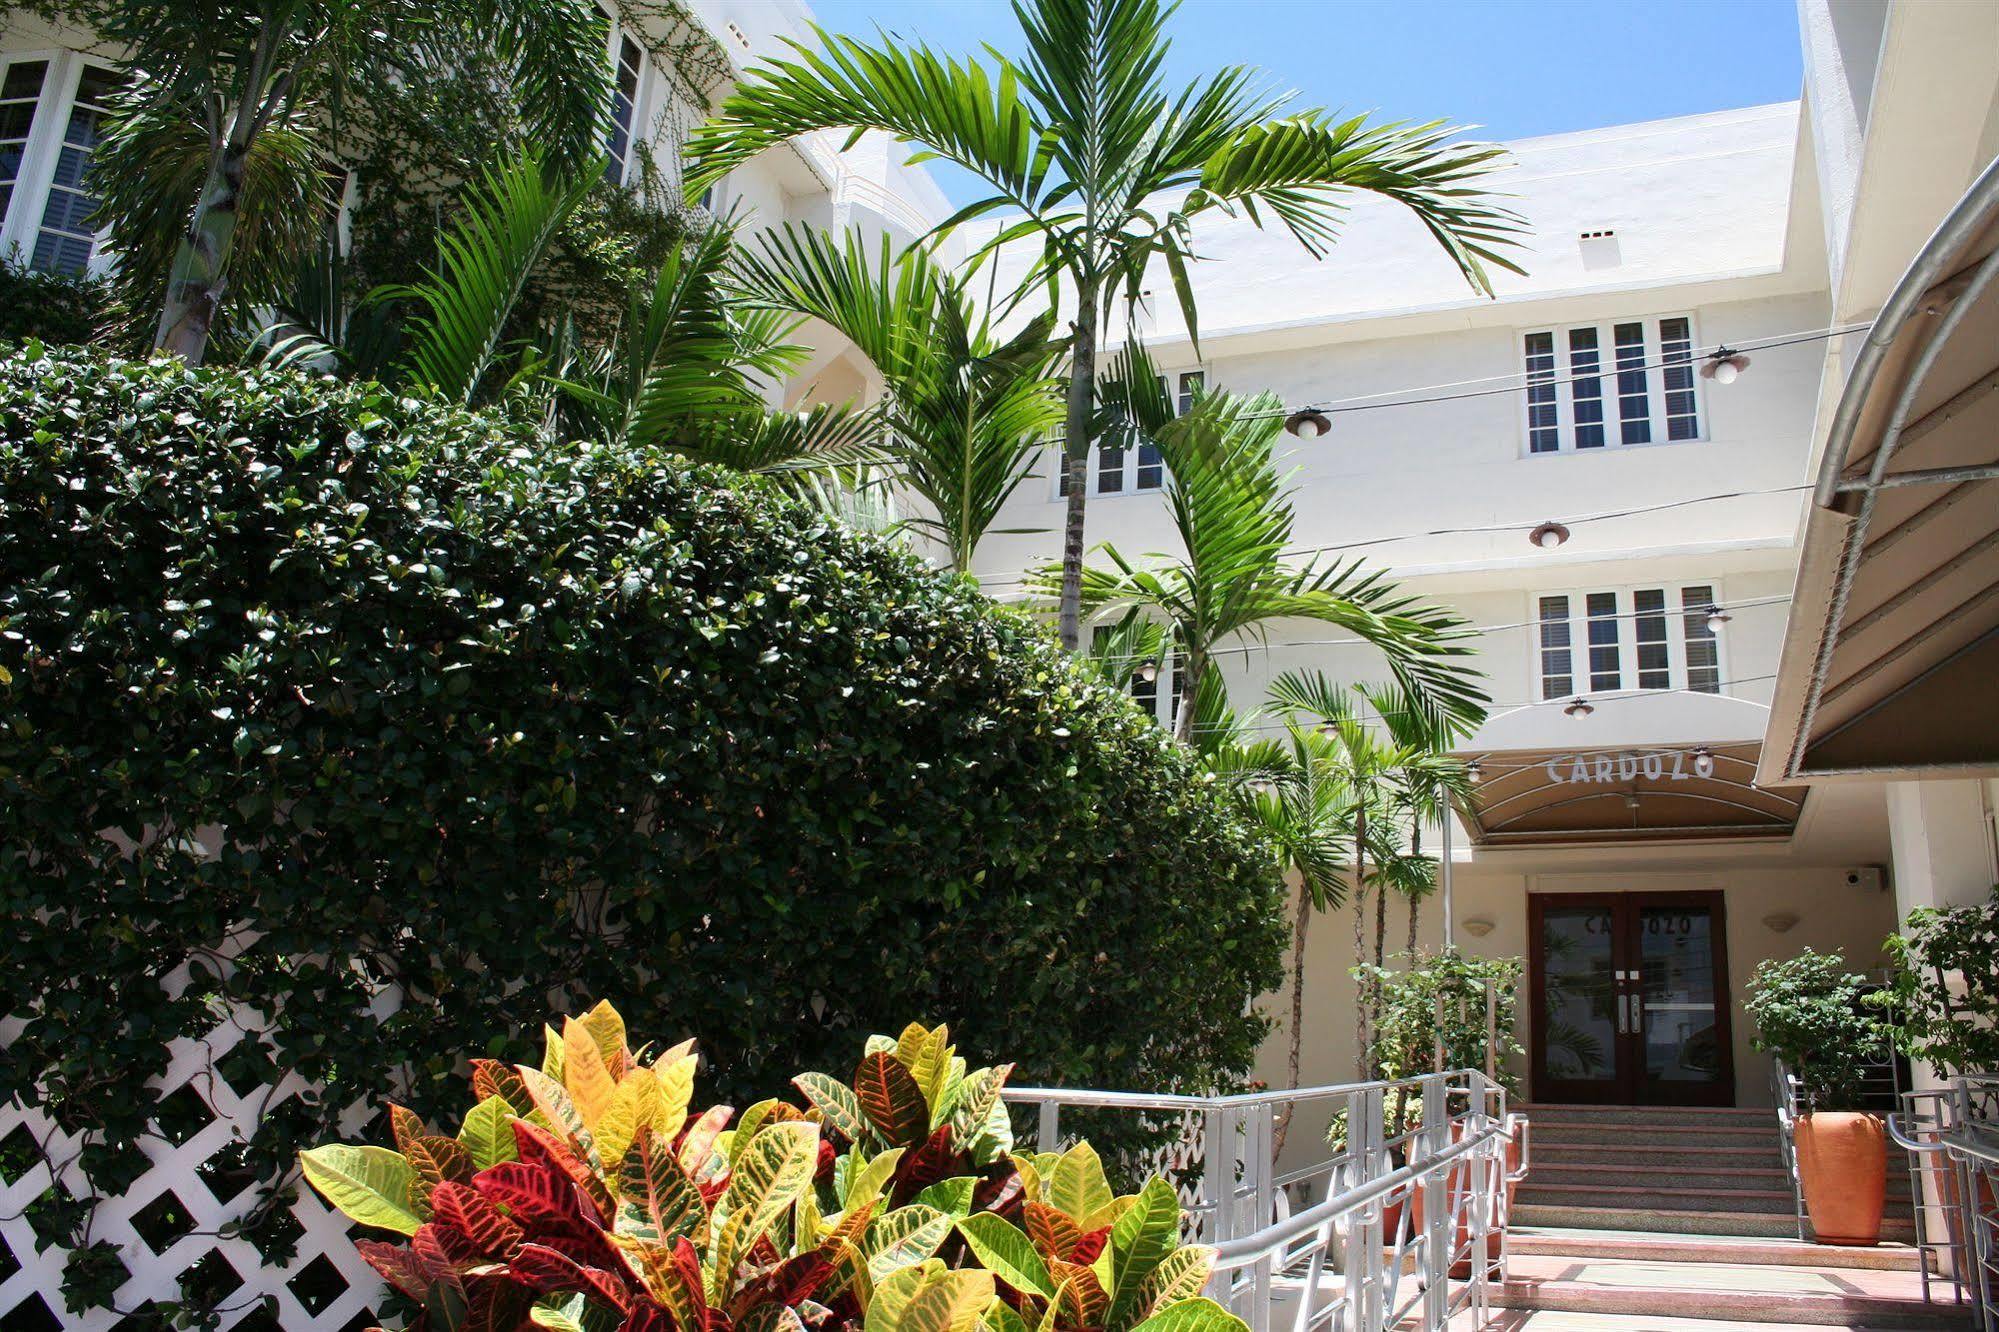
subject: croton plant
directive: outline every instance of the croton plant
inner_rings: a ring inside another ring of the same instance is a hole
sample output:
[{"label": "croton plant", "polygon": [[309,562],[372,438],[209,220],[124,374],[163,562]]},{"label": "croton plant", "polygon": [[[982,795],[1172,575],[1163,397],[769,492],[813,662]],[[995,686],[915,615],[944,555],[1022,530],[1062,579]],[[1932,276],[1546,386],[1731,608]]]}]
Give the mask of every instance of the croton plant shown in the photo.
[{"label": "croton plant", "polygon": [[1214,1252],[1179,1244],[1180,1210],[1172,1187],[1155,1177],[1137,1195],[1115,1196],[1096,1153],[1082,1141],[1059,1153],[1016,1152],[1000,1092],[1012,1066],[968,1070],[940,1026],[869,1038],[850,1081],[810,1072],[792,1080],[802,1100],[694,1110],[697,1058],[691,1041],[656,1052],[630,1048],[622,1017],[606,1002],[547,1034],[540,1068],[473,1060],[475,1103],[453,1136],[434,1132],[406,1108],[389,1106],[395,1147],[328,1145],[301,1154],[306,1180],[355,1222],[406,1236],[405,1242],[358,1241],[365,1260],[422,1308],[419,1327],[494,1332],[536,1327],[595,1332],[1244,1332],[1242,1323],[1202,1296]]}]

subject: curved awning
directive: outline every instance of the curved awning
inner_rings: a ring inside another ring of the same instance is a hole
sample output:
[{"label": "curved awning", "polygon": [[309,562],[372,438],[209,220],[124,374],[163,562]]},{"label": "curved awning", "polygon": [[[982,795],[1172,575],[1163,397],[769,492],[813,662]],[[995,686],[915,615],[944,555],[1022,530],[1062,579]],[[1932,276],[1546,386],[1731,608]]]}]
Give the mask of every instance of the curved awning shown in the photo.
[{"label": "curved awning", "polygon": [[1899,283],[1855,358],[1831,428],[1808,522],[1760,772],[1770,782],[1853,777],[1983,775],[1999,770],[1999,161],[1993,162],[1952,210]]},{"label": "curved awning", "polygon": [[1461,809],[1475,843],[1483,845],[1548,845],[1787,837],[1794,831],[1807,793],[1803,787],[1765,788],[1754,783],[1760,745],[1750,742],[1601,749],[1554,749],[1463,752],[1460,756],[1475,765],[1472,799]]}]

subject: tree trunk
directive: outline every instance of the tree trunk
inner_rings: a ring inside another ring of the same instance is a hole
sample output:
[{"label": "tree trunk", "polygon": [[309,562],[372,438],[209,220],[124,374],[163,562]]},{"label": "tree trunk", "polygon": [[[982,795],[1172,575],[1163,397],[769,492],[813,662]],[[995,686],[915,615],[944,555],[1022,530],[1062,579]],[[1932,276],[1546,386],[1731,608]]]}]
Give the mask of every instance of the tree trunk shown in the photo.
[{"label": "tree trunk", "polygon": [[[1356,815],[1353,897],[1354,901],[1354,955],[1357,966],[1365,961],[1366,878],[1365,854],[1366,815],[1363,807]],[[1371,980],[1362,980],[1358,985],[1355,1000],[1356,1030],[1356,1067],[1359,1081],[1369,1080],[1372,1061],[1369,1046],[1370,1026],[1366,998],[1373,988]]]},{"label": "tree trunk", "polygon": [[1098,309],[1098,292],[1094,286],[1083,286],[1078,293],[1078,308],[1073,326],[1072,369],[1067,401],[1064,443],[1068,488],[1059,613],[1060,641],[1066,651],[1077,652],[1080,642],[1080,588],[1083,565],[1090,437],[1090,417],[1094,403]]},{"label": "tree trunk", "polygon": [[1185,661],[1179,664],[1180,700],[1175,726],[1175,738],[1184,744],[1192,744],[1194,737],[1194,722],[1198,689],[1209,665],[1204,650],[1190,646],[1185,649]]},{"label": "tree trunk", "polygon": [[[1303,999],[1303,991],[1307,933],[1312,915],[1312,895],[1308,887],[1301,882],[1294,926],[1287,1067],[1289,1089],[1301,1086]],[[1273,1128],[1272,1160],[1281,1154],[1296,1105],[1296,1101],[1289,1101],[1278,1111]]]},{"label": "tree trunk", "polygon": [[[1408,927],[1406,958],[1406,965],[1413,968],[1415,964],[1418,945],[1419,917],[1421,895],[1411,893],[1409,900]],[[1420,856],[1421,829],[1419,823],[1412,831],[1411,846],[1412,856]]]},{"label": "tree trunk", "polygon": [[175,353],[194,366],[203,362],[211,328],[228,290],[228,268],[239,211],[247,151],[226,140],[212,152],[209,169],[187,231],[179,245],[155,339],[155,349]]}]

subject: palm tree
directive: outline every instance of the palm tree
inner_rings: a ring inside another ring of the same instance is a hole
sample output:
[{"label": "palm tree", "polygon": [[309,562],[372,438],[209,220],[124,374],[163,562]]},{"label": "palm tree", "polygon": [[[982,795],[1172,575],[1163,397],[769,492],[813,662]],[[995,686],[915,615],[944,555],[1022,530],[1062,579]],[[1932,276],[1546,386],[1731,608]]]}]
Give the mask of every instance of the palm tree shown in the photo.
[{"label": "palm tree", "polygon": [[[1374,967],[1385,966],[1386,896],[1398,886],[1414,900],[1423,889],[1427,871],[1400,851],[1400,820],[1425,807],[1433,790],[1450,787],[1454,762],[1445,751],[1470,730],[1477,718],[1437,713],[1400,685],[1339,684],[1319,671],[1286,673],[1271,685],[1270,698],[1279,709],[1310,716],[1332,745],[1335,765],[1352,791],[1351,836],[1354,891],[1354,954],[1357,964],[1366,959],[1368,861],[1371,854],[1379,883],[1374,902]],[[1380,993],[1372,983],[1364,983],[1356,1005],[1356,1055],[1361,1077],[1372,1076],[1371,1033],[1379,1016]]]},{"label": "palm tree", "polygon": [[204,357],[215,320],[248,275],[289,272],[305,256],[325,218],[326,135],[340,103],[384,78],[408,77],[477,49],[494,57],[532,140],[571,170],[591,158],[608,93],[605,15],[589,0],[75,0],[65,7],[129,53],[130,97],[96,163],[105,219],[117,236],[124,279],[149,300],[163,299],[153,344],[197,364]]},{"label": "palm tree", "polygon": [[[1182,417],[1169,417],[1144,354],[1127,348],[1102,396],[1110,404],[1126,404],[1130,429],[1157,445],[1166,468],[1165,500],[1184,555],[1131,558],[1109,545],[1102,549],[1110,568],[1085,568],[1081,603],[1090,615],[1137,611],[1168,624],[1185,695],[1198,698],[1210,673],[1214,648],[1232,637],[1260,632],[1272,620],[1301,619],[1333,624],[1378,647],[1410,704],[1438,724],[1474,725],[1483,718],[1484,699],[1458,633],[1459,617],[1404,595],[1356,562],[1296,562],[1287,556],[1295,522],[1289,492],[1277,469],[1275,450],[1282,435],[1281,408],[1274,396],[1242,397],[1219,392],[1202,395]],[[1030,576],[1028,587],[1047,596],[1067,584],[1066,570],[1052,565]],[[1197,707],[1182,707],[1176,728],[1183,741],[1195,738]]]},{"label": "palm tree", "polygon": [[[1206,744],[1208,768],[1236,789],[1247,811],[1273,844],[1280,872],[1299,881],[1293,925],[1287,1023],[1287,1086],[1295,1088],[1301,1084],[1304,1010],[1304,977],[1309,926],[1315,914],[1344,906],[1350,889],[1346,874],[1354,805],[1337,742],[1314,727],[1287,715],[1282,737],[1250,740],[1231,714],[1223,716],[1211,734],[1221,737]],[[1273,1157],[1282,1151],[1295,1104],[1286,1102],[1273,1125]]]},{"label": "palm tree", "polygon": [[558,176],[534,153],[496,164],[463,193],[453,220],[439,237],[439,263],[418,283],[377,287],[348,309],[339,293],[311,283],[311,299],[281,309],[263,337],[273,361],[336,366],[464,405],[497,399],[532,402],[549,423],[610,442],[666,452],[757,474],[863,459],[879,433],[873,413],[844,406],[781,414],[766,410],[756,381],[780,374],[805,351],[786,339],[796,321],[736,307],[725,294],[736,252],[734,226],[717,222],[668,254],[650,280],[634,286],[619,334],[608,347],[579,347],[572,327],[545,328],[525,342],[508,335],[530,277],[592,186],[589,174]]},{"label": "palm tree", "polygon": [[1053,300],[1066,280],[1073,305],[1070,372],[1064,430],[1068,491],[1059,620],[1062,642],[1073,651],[1080,643],[1087,464],[1100,327],[1106,327],[1119,294],[1135,304],[1154,261],[1164,265],[1192,336],[1199,332],[1188,268],[1195,259],[1191,223],[1204,211],[1240,212],[1260,224],[1266,209],[1316,257],[1335,240],[1346,192],[1357,190],[1381,194],[1413,210],[1476,290],[1491,294],[1486,264],[1515,269],[1497,250],[1513,241],[1520,223],[1476,188],[1501,157],[1496,147],[1453,142],[1452,126],[1343,120],[1316,109],[1278,117],[1291,103],[1254,70],[1233,66],[1176,93],[1162,79],[1172,5],[1161,0],[1015,0],[1027,51],[1024,61],[956,59],[885,38],[871,43],[819,31],[823,50],[794,45],[797,58],[770,61],[743,82],[689,144],[688,190],[695,193],[765,150],[813,130],[883,131],[975,173],[993,190],[943,223],[940,231],[1001,209],[1016,212],[979,253],[1017,241],[1037,248],[1014,296],[1047,287]]},{"label": "palm tree", "polygon": [[907,525],[938,540],[956,572],[969,572],[975,550],[1016,488],[1031,475],[1031,463],[1062,416],[1061,384],[1052,376],[1062,345],[1050,339],[1053,315],[1036,318],[1003,340],[979,314],[962,278],[943,268],[926,249],[910,248],[895,258],[886,235],[872,248],[853,232],[838,241],[822,232],[788,227],[763,237],[761,254],[745,254],[739,266],[738,290],[754,307],[820,319],[851,340],[882,377],[887,392],[878,406],[899,481],[927,503],[930,512],[906,519]]}]

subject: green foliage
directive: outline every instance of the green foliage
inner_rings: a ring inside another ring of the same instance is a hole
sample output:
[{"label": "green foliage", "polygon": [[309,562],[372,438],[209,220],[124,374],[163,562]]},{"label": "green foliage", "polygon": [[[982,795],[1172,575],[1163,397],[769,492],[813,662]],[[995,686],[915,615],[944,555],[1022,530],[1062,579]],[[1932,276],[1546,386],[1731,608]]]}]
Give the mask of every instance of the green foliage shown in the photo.
[{"label": "green foliage", "polygon": [[1898,1047],[1909,1056],[1958,1075],[1999,1069],[1999,969],[1993,962],[1999,951],[1999,890],[1987,903],[1945,909],[1920,907],[1911,912],[1901,933],[1889,936],[1885,944],[1894,964],[1890,990],[1874,998],[1891,1011]]},{"label": "green foliage", "polygon": [[20,262],[18,252],[0,261],[0,343],[20,342],[31,338],[54,344],[79,344],[97,341],[115,320],[115,304],[107,281],[87,276],[41,271]]},{"label": "green foliage", "polygon": [[1865,976],[1848,972],[1842,953],[1822,954],[1810,949],[1791,959],[1765,959],[1754,969],[1744,1007],[1755,1025],[1754,1048],[1777,1056],[1799,1080],[1809,1110],[1859,1109],[1862,1095],[1860,1077],[1865,1066],[1887,1057],[1890,1033],[1885,1023],[1872,1016],[1866,998],[1871,987]]},{"label": "green foliage", "polygon": [[[0,371],[0,878],[12,924],[0,943],[1,1009],[24,1023],[0,1068],[0,1095],[43,1105],[85,1135],[81,1162],[99,1195],[116,1193],[145,1166],[137,1144],[156,1108],[132,1091],[165,1066],[167,1042],[208,1032],[217,1002],[249,1003],[268,1019],[238,1053],[325,1087],[275,1103],[250,1148],[268,1176],[390,1072],[418,1114],[464,1103],[460,1056],[494,1052],[527,1037],[519,990],[558,999],[616,990],[646,1024],[705,1032],[723,1096],[741,1105],[778,1091],[791,1068],[839,1066],[848,1036],[915,1009],[977,1013],[979,1050],[1007,1049],[1035,1082],[1194,1091],[1230,1084],[1249,1068],[1265,1026],[1248,1001],[1278,983],[1281,896],[1268,849],[1187,755],[1026,621],[886,544],[714,473],[618,447],[527,444],[506,421],[298,374],[121,362],[30,347]],[[372,1009],[391,987],[402,1007],[385,1022]]]},{"label": "green foliage", "polygon": [[[1404,969],[1356,967],[1353,974],[1376,987],[1383,1000],[1375,1030],[1376,1058],[1384,1077],[1403,1078],[1445,1069],[1484,1069],[1490,1057],[1496,1080],[1517,1093],[1517,1073],[1509,1068],[1508,1059],[1526,1053],[1515,1037],[1517,991],[1524,968],[1522,958],[1469,956],[1453,948],[1403,959]],[[1494,1008],[1488,1036],[1487,994],[1494,995]]]},{"label": "green foliage", "polygon": [[1128,1332],[1143,1326],[1245,1332],[1242,1322],[1195,1298],[1213,1265],[1213,1250],[1181,1247],[1178,1197],[1162,1179],[1118,1199],[1088,1143],[1040,1156],[1014,1156],[998,1096],[1011,1066],[970,1070],[943,1028],[909,1024],[897,1038],[869,1037],[851,1088],[824,1073],[798,1075],[808,1106],[764,1099],[737,1115],[726,1105],[692,1112],[697,1060],[691,1040],[656,1054],[630,1048],[623,1016],[605,1002],[545,1033],[541,1067],[473,1060],[474,1107],[505,1106],[515,1159],[481,1168],[409,1110],[389,1107],[395,1147],[327,1145],[300,1154],[306,1179],[353,1221],[411,1237],[408,1245],[360,1240],[361,1256],[424,1310],[423,1327],[466,1332],[506,1332],[526,1319],[545,1325],[710,1332],[725,1314],[728,1326],[930,1332],[1040,1328],[1053,1332]]}]

